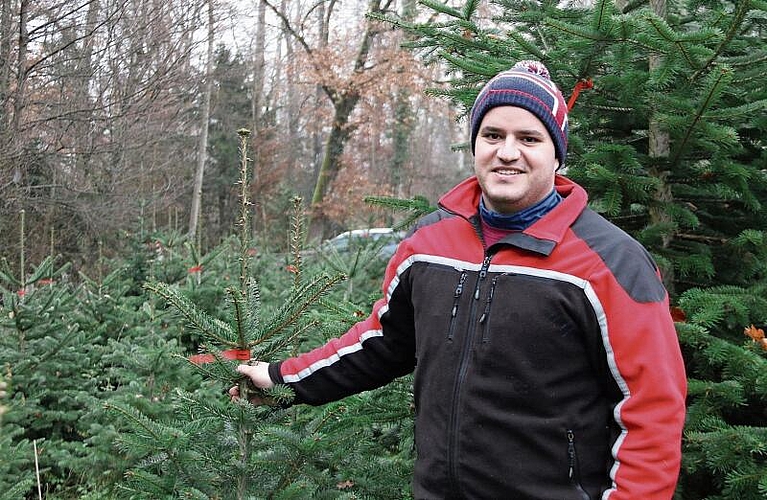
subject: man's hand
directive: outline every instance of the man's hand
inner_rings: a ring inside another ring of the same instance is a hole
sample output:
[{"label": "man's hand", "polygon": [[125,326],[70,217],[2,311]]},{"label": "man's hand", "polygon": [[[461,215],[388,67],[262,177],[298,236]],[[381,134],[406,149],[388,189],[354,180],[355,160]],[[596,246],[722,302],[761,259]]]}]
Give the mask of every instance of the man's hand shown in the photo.
[{"label": "man's hand", "polygon": [[261,389],[269,389],[275,386],[270,377],[268,371],[269,363],[255,361],[253,365],[246,364],[242,364],[237,367],[237,371],[250,378],[255,386]]},{"label": "man's hand", "polygon": [[[260,389],[268,389],[275,386],[268,373],[269,363],[255,361],[252,365],[245,364],[237,366],[237,371],[249,378],[253,385]],[[228,392],[232,400],[240,399],[240,388],[237,386],[232,386]],[[250,397],[250,403],[258,405],[267,403],[261,397]]]}]

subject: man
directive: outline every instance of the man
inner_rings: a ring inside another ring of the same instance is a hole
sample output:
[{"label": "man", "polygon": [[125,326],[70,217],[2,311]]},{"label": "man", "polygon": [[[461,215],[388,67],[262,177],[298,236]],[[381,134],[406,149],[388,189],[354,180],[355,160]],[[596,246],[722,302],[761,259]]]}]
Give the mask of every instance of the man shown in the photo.
[{"label": "man", "polygon": [[479,94],[471,112],[471,143],[475,158],[475,174],[442,197],[439,210],[424,218],[401,244],[387,267],[383,288],[384,298],[375,304],[371,316],[317,350],[277,363],[238,366],[261,389],[285,383],[294,389],[297,403],[321,404],[382,385],[414,370],[417,457],[412,488],[415,499],[552,499],[669,500],[673,495],[680,464],[680,445],[685,409],[686,377],[666,293],[651,257],[636,241],[587,207],[587,195],[581,187],[555,172],[565,163],[567,147],[567,113],[564,99],[542,64],[525,60],[490,80]]}]

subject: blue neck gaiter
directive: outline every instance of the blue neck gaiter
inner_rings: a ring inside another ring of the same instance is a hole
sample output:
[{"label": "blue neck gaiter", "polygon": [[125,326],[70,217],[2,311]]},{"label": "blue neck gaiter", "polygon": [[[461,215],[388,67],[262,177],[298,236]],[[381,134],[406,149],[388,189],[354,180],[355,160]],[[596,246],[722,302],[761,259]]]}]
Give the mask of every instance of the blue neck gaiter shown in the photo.
[{"label": "blue neck gaiter", "polygon": [[516,230],[520,231],[526,229],[547,213],[557,206],[563,200],[555,188],[547,197],[537,203],[518,212],[511,214],[501,214],[487,209],[482,198],[480,198],[480,213],[483,221],[494,228],[508,230]]}]

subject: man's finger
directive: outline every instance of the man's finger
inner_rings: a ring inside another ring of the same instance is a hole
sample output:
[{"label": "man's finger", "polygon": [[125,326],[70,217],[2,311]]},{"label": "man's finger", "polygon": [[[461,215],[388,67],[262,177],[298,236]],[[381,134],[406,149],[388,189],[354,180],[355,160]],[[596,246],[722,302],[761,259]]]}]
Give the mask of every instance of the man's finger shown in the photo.
[{"label": "man's finger", "polygon": [[255,373],[255,366],[254,366],[242,364],[237,366],[237,371],[247,376],[251,376],[251,373]]}]

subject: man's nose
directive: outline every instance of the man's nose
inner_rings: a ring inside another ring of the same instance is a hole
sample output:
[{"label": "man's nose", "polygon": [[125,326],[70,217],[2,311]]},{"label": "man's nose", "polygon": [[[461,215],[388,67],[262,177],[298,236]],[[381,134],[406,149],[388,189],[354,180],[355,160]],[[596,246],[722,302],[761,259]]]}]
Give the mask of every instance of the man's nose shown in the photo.
[{"label": "man's nose", "polygon": [[497,153],[498,158],[504,161],[513,161],[519,158],[520,151],[516,142],[514,138],[508,137],[499,147]]}]

